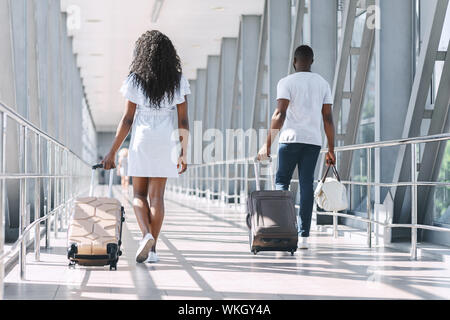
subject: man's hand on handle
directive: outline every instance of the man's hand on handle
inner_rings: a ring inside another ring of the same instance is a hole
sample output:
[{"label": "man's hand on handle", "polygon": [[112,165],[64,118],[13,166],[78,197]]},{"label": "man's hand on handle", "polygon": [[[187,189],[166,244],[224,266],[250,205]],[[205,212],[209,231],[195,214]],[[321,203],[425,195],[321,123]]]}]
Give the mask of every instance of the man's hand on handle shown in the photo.
[{"label": "man's hand on handle", "polygon": [[334,151],[329,151],[326,155],[326,163],[328,166],[332,165],[336,165],[336,159]]},{"label": "man's hand on handle", "polygon": [[269,160],[270,158],[270,148],[267,147],[267,143],[266,145],[265,143],[258,153],[257,158],[260,161]]}]

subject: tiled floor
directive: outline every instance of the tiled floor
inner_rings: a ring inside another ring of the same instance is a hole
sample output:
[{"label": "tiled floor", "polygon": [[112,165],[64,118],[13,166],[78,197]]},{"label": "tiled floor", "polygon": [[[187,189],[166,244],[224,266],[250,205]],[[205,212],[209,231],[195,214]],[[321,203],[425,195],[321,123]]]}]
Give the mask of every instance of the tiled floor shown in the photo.
[{"label": "tiled floor", "polygon": [[115,195],[126,205],[127,221],[124,230],[124,254],[121,259],[117,271],[96,267],[92,268],[78,267],[74,270],[68,270],[64,234],[52,241],[54,247],[41,253],[41,262],[35,262],[32,252],[27,257],[27,281],[19,281],[17,266],[5,279],[5,299],[12,299],[450,299],[450,266],[444,262],[430,260],[410,261],[409,254],[380,249],[367,249],[365,245],[343,238],[336,240],[324,233],[313,233],[311,250],[297,252],[293,258],[287,253],[259,253],[256,257],[249,252],[247,231],[243,215],[232,210],[208,205],[205,201],[197,202],[178,195],[168,194],[166,204],[166,217],[158,247],[161,262],[154,264],[136,264],[134,257],[140,233],[129,202],[116,188]]}]

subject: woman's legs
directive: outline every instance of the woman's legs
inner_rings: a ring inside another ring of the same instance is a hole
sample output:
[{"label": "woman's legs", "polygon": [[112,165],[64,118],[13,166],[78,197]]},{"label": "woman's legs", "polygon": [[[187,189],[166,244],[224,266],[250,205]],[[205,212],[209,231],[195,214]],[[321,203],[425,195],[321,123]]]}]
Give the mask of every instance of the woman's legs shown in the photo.
[{"label": "woman's legs", "polygon": [[160,233],[161,228],[163,223],[164,215],[164,195],[167,178],[150,178],[148,195],[150,199],[150,215],[151,231],[153,236],[155,240],[155,246],[151,249],[156,252],[156,242]]},{"label": "woman's legs", "polygon": [[124,177],[125,181],[125,188],[128,192],[129,186],[129,177],[127,176]]},{"label": "woman's legs", "polygon": [[139,227],[144,237],[147,233],[151,233],[150,222],[150,211],[149,204],[147,199],[148,195],[149,183],[149,178],[141,177],[133,177],[133,206]]}]

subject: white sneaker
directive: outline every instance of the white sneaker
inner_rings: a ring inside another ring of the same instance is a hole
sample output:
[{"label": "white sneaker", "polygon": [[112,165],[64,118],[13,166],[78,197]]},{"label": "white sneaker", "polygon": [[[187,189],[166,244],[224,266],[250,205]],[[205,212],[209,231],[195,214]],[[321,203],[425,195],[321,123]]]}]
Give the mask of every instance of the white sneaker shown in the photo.
[{"label": "white sneaker", "polygon": [[308,238],[306,237],[301,237],[301,240],[299,244],[299,249],[303,249],[304,250],[308,249]]},{"label": "white sneaker", "polygon": [[136,254],[136,262],[141,263],[142,263],[148,258],[149,254],[149,253],[155,242],[154,238],[153,237],[150,233],[147,233],[144,237],[139,243],[139,247]]},{"label": "white sneaker", "polygon": [[155,263],[159,261],[159,258],[157,254],[156,253],[156,252],[151,251],[148,256],[147,260],[144,262],[151,263]]}]

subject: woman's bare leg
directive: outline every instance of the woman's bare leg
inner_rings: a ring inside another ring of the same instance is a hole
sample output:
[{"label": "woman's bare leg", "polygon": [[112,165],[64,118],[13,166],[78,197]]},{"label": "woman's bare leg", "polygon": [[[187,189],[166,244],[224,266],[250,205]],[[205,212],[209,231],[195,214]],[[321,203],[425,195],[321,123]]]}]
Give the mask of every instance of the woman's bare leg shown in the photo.
[{"label": "woman's bare leg", "polygon": [[167,178],[150,178],[149,187],[150,209],[150,216],[151,228],[152,234],[155,240],[155,244],[152,250],[155,251],[156,246],[156,242],[159,236],[160,232],[163,222],[165,210],[164,209],[164,195]]},{"label": "woman's bare leg", "polygon": [[128,192],[129,186],[129,177],[127,176],[124,177],[125,183],[125,188]]},{"label": "woman's bare leg", "polygon": [[137,221],[140,229],[144,237],[147,233],[151,233],[150,222],[150,209],[149,204],[147,199],[148,195],[149,183],[149,178],[141,177],[133,177],[133,206]]}]

